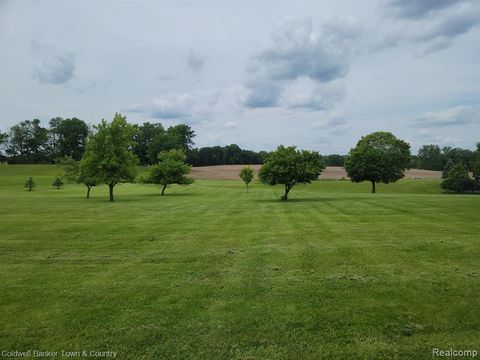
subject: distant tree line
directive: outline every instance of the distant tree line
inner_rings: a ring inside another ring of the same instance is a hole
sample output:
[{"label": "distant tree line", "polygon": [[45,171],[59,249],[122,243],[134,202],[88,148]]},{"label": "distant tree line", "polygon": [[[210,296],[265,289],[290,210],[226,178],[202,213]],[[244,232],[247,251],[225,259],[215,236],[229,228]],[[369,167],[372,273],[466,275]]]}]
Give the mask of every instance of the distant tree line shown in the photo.
[{"label": "distant tree line", "polygon": [[[18,146],[18,156],[39,161],[34,157],[44,151],[52,155],[64,154],[60,163],[64,168],[67,180],[84,184],[87,188],[87,199],[93,186],[108,185],[110,202],[114,200],[114,189],[117,184],[136,181],[137,167],[143,158],[144,165],[150,165],[148,176],[140,178],[142,182],[162,185],[162,196],[169,184],[190,185],[194,180],[188,177],[191,167],[187,162],[187,153],[200,154],[211,148],[191,149],[195,133],[189,126],[183,124],[170,127],[166,130],[159,124],[131,125],[121,114],[116,114],[111,122],[102,120],[91,133],[81,120],[56,118],[51,121],[49,130],[40,127],[38,120],[26,121],[13,127],[9,135],[16,135],[17,129],[29,136],[28,141],[21,137],[22,141],[11,143],[7,150],[11,154],[14,146]],[[346,172],[352,182],[370,182],[372,186],[372,194],[376,192],[376,183],[389,184],[403,178],[406,170],[410,168],[413,162],[409,143],[397,138],[391,132],[376,132],[362,137],[345,157],[334,155],[323,157],[316,151],[299,150],[294,146],[285,147],[281,145],[274,151],[266,154],[258,174],[259,181],[267,185],[284,185],[284,191],[281,200],[287,200],[290,191],[296,184],[306,184],[317,179],[325,167],[327,159],[331,161],[343,161]],[[442,188],[462,193],[466,191],[477,191],[480,178],[480,142],[468,163],[454,163],[450,158],[445,167]],[[218,155],[222,154],[222,161],[235,164],[246,161],[244,156],[253,155],[235,145],[230,145],[223,148],[218,146]],[[246,167],[241,170],[239,176],[245,183],[248,191],[248,185],[254,178],[253,169]],[[85,130],[87,135],[83,138],[64,133],[65,121],[77,136]],[[31,176],[24,185],[31,192],[35,185]],[[52,185],[59,189],[64,185],[62,178],[57,178]],[[48,140],[44,143],[34,141],[37,137]],[[1,134],[0,138],[4,144],[6,135]],[[473,172],[472,178],[468,170]]]},{"label": "distant tree line", "polygon": [[[86,121],[76,118],[67,118],[55,117],[49,121],[49,127],[43,127],[40,120],[36,119],[23,121],[11,127],[7,133],[0,132],[0,162],[7,162],[11,164],[32,163],[54,163],[58,158],[70,157],[76,161],[80,160],[84,153],[88,137],[95,133],[96,129],[87,125]],[[131,151],[138,157],[138,163],[145,166],[157,164],[159,152],[176,149],[185,151],[187,163],[193,166],[201,166],[235,164],[263,164],[269,153],[265,151],[257,152],[240,148],[237,144],[220,146],[193,148],[195,135],[194,131],[190,126],[183,124],[172,126],[166,128],[160,123],[153,123],[147,122],[140,125],[132,125]],[[458,164],[462,164],[469,172],[473,172],[478,156],[479,150],[474,151],[467,149],[447,147],[442,148],[434,143],[421,146],[416,156],[412,156],[410,167],[419,169],[443,171],[445,178],[449,169]],[[331,154],[322,157],[325,166],[344,166],[347,155]]]},{"label": "distant tree line", "polygon": [[242,149],[236,144],[232,144],[223,147],[219,146],[196,148],[187,152],[187,162],[194,166],[224,165],[235,164],[262,164],[269,153],[265,151],[256,152]]},{"label": "distant tree line", "polygon": [[[7,162],[11,164],[25,164],[54,163],[58,159],[69,157],[76,161],[80,160],[85,152],[87,139],[97,131],[97,127],[89,127],[85,121],[77,118],[66,119],[59,117],[49,120],[49,127],[43,127],[40,120],[36,119],[23,121],[11,127],[7,133],[0,132],[0,162]],[[223,147],[219,146],[198,148],[193,148],[195,133],[190,126],[183,124],[171,126],[166,129],[161,123],[153,123],[147,122],[140,125],[136,124],[132,125],[131,148],[132,153],[137,156],[139,164],[146,166],[158,163],[158,153],[172,150],[183,150],[187,155],[186,163],[196,166],[235,164],[262,164],[268,153],[264,151],[258,152],[242,149],[238,145],[234,144]]]},{"label": "distant tree line", "polygon": [[461,163],[471,171],[476,160],[478,151],[473,151],[468,149],[454,148],[447,146],[442,148],[435,144],[431,144],[427,145],[423,145],[419,150],[416,156],[413,157],[412,162],[412,167],[426,170],[443,171],[449,162],[450,166]]}]

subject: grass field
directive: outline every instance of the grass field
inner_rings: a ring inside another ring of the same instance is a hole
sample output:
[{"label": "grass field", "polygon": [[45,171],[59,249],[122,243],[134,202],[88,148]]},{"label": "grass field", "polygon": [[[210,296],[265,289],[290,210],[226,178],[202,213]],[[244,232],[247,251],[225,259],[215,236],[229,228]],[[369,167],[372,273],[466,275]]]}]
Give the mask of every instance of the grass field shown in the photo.
[{"label": "grass field", "polygon": [[[127,184],[116,187],[116,201],[110,204],[105,187],[93,188],[91,199],[85,200],[83,186],[71,185],[57,191],[51,184],[60,170],[52,166],[5,166],[0,166],[0,350],[87,351],[116,351],[121,359],[424,359],[432,358],[432,348],[480,349],[480,196],[441,194],[438,180],[407,180],[388,186],[378,186],[376,195],[369,194],[370,184],[353,184],[347,181],[321,181],[293,188],[289,202],[278,201],[283,189],[254,183],[248,195],[239,180],[200,180],[187,187],[170,187],[162,198],[160,188],[152,185]],[[38,187],[31,193],[22,188],[27,176],[34,176]]]}]

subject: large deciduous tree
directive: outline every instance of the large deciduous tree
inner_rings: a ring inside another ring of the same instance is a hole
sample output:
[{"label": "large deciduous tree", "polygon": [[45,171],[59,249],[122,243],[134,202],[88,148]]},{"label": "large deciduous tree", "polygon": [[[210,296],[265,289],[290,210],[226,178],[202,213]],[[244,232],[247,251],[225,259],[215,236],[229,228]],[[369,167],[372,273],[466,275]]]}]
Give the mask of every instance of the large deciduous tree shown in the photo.
[{"label": "large deciduous tree", "polygon": [[193,139],[195,137],[195,133],[190,126],[183,124],[169,127],[167,130],[162,133],[157,134],[149,143],[147,151],[147,157],[150,163],[152,164],[156,163],[158,159],[157,157],[159,153],[173,149],[179,149],[187,152],[191,147],[194,144]]},{"label": "large deciduous tree", "polygon": [[410,145],[406,142],[395,137],[392,133],[386,132],[377,132],[361,137],[355,148],[351,149],[345,161],[345,168],[348,175],[353,182],[357,182],[370,181],[372,185],[372,193],[375,193],[375,183],[382,183],[386,184],[394,182],[404,177],[405,170],[409,168],[411,160],[410,149]]},{"label": "large deciduous tree", "polygon": [[162,189],[161,195],[163,195],[168,185],[173,184],[186,185],[190,184],[194,181],[187,176],[191,169],[191,166],[185,163],[186,155],[184,151],[179,149],[173,149],[158,154],[159,163],[151,167],[150,173],[146,180],[149,183],[159,184],[163,186]]},{"label": "large deciduous tree", "polygon": [[297,150],[295,146],[286,147],[281,144],[275,151],[269,154],[259,172],[259,178],[262,183],[269,185],[284,184],[284,195],[280,198],[287,201],[289,191],[297,184],[305,184],[317,179],[325,167],[322,157],[315,151]]},{"label": "large deciduous tree", "polygon": [[9,145],[7,149],[7,154],[16,158],[16,162],[30,163],[39,162],[45,160],[45,149],[48,138],[48,130],[40,125],[40,120],[37,119],[21,121],[20,123],[11,127],[9,134]]},{"label": "large deciduous tree", "polygon": [[416,166],[421,169],[430,170],[434,170],[438,171],[443,170],[444,166],[444,160],[443,156],[442,151],[438,145],[432,144],[427,145],[423,145],[419,150],[417,154],[416,160]]},{"label": "large deciduous tree", "polygon": [[138,158],[141,165],[150,165],[156,163],[157,159],[158,151],[153,154],[153,162],[151,159],[150,153],[155,151],[155,149],[151,150],[151,148],[155,147],[158,140],[162,138],[165,133],[165,129],[161,123],[151,123],[147,122],[140,125],[134,125],[137,131],[136,131],[132,140],[134,141],[133,151]]},{"label": "large deciduous tree", "polygon": [[89,130],[88,126],[84,121],[77,118],[65,119],[57,117],[50,120],[49,124],[50,126],[51,148],[53,158],[67,156],[72,158],[77,161],[80,160],[84,152],[87,139],[89,134]]},{"label": "large deciduous tree", "polygon": [[114,201],[114,188],[118,183],[134,181],[138,159],[131,150],[133,144],[131,139],[135,130],[132,125],[128,124],[125,117],[116,114],[111,124],[103,120],[96,127],[96,133],[88,139],[84,155],[81,160],[80,167],[82,174],[89,179],[95,179],[98,184],[106,184],[109,188],[109,195],[110,201]]}]

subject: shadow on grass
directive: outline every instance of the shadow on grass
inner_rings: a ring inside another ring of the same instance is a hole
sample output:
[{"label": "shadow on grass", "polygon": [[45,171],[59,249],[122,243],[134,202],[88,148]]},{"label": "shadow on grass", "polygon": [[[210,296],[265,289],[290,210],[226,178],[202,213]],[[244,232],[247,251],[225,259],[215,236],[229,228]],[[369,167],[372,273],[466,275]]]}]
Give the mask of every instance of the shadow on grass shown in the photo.
[{"label": "shadow on grass", "polygon": [[188,196],[192,196],[195,194],[189,193],[167,193],[167,192],[163,195],[162,196],[160,191],[159,193],[153,193],[143,194],[140,196],[148,196],[148,197],[152,196],[157,197],[157,196],[161,198],[164,197],[179,197]]},{"label": "shadow on grass", "polygon": [[341,197],[337,198],[329,197],[320,197],[318,198],[295,198],[289,199],[286,201],[279,199],[281,198],[261,199],[257,199],[253,200],[256,202],[265,203],[287,203],[285,204],[292,203],[310,203],[319,202],[317,203],[325,202],[350,200],[354,200],[356,198],[351,198]]}]

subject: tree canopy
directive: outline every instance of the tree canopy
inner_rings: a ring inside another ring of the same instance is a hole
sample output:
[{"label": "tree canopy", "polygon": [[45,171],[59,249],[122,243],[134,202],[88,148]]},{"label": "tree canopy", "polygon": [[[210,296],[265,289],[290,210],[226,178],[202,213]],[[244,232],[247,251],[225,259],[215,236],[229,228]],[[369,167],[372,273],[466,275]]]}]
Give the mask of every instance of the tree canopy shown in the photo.
[{"label": "tree canopy", "polygon": [[49,130],[51,141],[51,153],[53,158],[68,156],[76,160],[80,160],[84,152],[87,139],[89,134],[89,130],[88,126],[84,121],[77,118],[65,119],[59,117],[49,120],[50,130]]},{"label": "tree canopy", "polygon": [[8,138],[9,138],[9,144],[6,151],[9,156],[16,158],[19,162],[30,163],[36,163],[45,161],[45,153],[48,136],[48,130],[41,126],[39,119],[21,121],[20,123],[11,127]]},{"label": "tree canopy", "polygon": [[191,166],[185,163],[186,155],[184,150],[176,149],[165,151],[158,154],[159,163],[151,167],[150,173],[145,182],[163,185],[161,195],[163,195],[168,185],[173,184],[186,185],[190,184],[194,181],[187,176],[191,169]]},{"label": "tree canopy", "polygon": [[410,145],[404,141],[396,138],[391,132],[376,132],[365,136],[360,139],[355,147],[351,149],[345,161],[345,169],[348,175],[353,182],[371,181],[372,185],[372,193],[375,193],[375,183],[381,183],[389,184],[396,181],[404,177],[405,170],[409,168],[411,160],[410,149]]},{"label": "tree canopy", "polygon": [[269,185],[284,184],[284,195],[280,198],[287,201],[289,191],[297,184],[302,184],[309,183],[318,178],[325,166],[321,156],[315,151],[298,150],[295,146],[286,147],[281,144],[275,151],[269,154],[259,172],[259,178],[262,183]]},{"label": "tree canopy", "polygon": [[463,164],[459,163],[452,167],[448,173],[447,178],[442,181],[441,186],[443,189],[450,190],[454,191],[458,193],[463,193],[468,190],[473,190],[473,180],[470,176],[467,169]]},{"label": "tree canopy", "polygon": [[114,200],[113,190],[118,183],[134,181],[138,159],[131,151],[132,144],[132,138],[135,130],[133,126],[127,123],[126,118],[117,113],[111,123],[102,120],[96,128],[96,133],[90,137],[87,143],[85,152],[80,164],[81,173],[88,179],[95,179],[97,184],[108,184],[110,201]]},{"label": "tree canopy", "polygon": [[444,157],[442,151],[438,145],[432,144],[427,145],[423,145],[419,150],[417,154],[417,166],[422,169],[429,170],[434,170],[438,171],[443,170],[444,166]]},{"label": "tree canopy", "polygon": [[58,164],[64,169],[65,173],[65,178],[67,181],[85,185],[87,188],[86,198],[89,199],[90,195],[91,188],[97,185],[97,180],[93,177],[89,178],[85,173],[86,168],[81,168],[79,161],[76,161],[70,157],[65,157],[57,160]]}]

